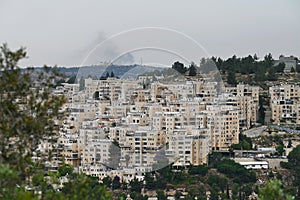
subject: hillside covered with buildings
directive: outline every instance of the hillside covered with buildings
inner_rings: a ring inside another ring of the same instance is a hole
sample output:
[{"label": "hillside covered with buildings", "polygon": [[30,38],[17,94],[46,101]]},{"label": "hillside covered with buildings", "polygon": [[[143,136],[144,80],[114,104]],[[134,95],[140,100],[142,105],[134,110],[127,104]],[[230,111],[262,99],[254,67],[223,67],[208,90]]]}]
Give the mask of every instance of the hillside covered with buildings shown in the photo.
[{"label": "hillside covered with buildings", "polygon": [[[205,59],[199,67],[193,63],[188,68],[177,62],[170,68],[164,69],[134,65],[125,69],[123,74],[112,66],[94,69],[93,67],[78,69],[76,77],[67,76],[57,77],[60,68],[53,68],[21,70],[13,65],[2,64],[1,98],[3,119],[1,123],[2,139],[1,162],[10,164],[1,166],[0,174],[3,179],[12,178],[15,170],[20,170],[22,186],[19,195],[33,195],[38,192],[45,199],[56,194],[58,199],[65,195],[73,198],[76,186],[91,189],[90,194],[96,194],[102,198],[125,199],[220,199],[245,199],[250,196],[255,199],[269,179],[279,179],[285,190],[297,196],[297,166],[298,159],[300,116],[300,85],[287,81],[271,80],[266,84],[261,81],[257,85],[243,82],[230,82],[231,78],[239,79],[244,73],[233,71],[227,68],[229,61],[218,60],[213,68],[211,61]],[[264,61],[253,61],[252,66],[265,65],[266,75],[280,64],[271,62],[272,66],[267,65],[267,55]],[[5,189],[0,194],[9,199],[13,193],[8,192],[15,186],[8,186],[6,182],[0,182]],[[283,69],[275,72],[277,77],[290,74],[297,78],[297,73]],[[22,51],[10,54],[4,46],[3,59],[12,55],[23,57]],[[237,64],[245,59],[235,58]],[[12,155],[16,158],[21,165],[17,165]],[[13,123],[20,119],[20,123]]]},{"label": "hillside covered with buildings", "polygon": [[[235,157],[235,161],[248,169],[256,170],[281,168],[280,162],[286,162],[286,154],[279,150],[280,145],[285,149],[288,144],[282,145],[284,140],[280,138],[281,142],[269,145],[257,141],[245,146],[246,140],[242,135],[262,127],[261,131],[256,131],[259,137],[270,134],[276,134],[290,128],[297,133],[300,123],[300,85],[283,82],[279,84],[276,79],[268,89],[243,83],[233,84],[218,82],[216,76],[212,79],[203,76],[199,67],[195,66],[198,73],[191,75],[190,68],[176,68],[173,64],[172,69],[136,74],[135,78],[121,78],[107,75],[99,79],[84,78],[84,89],[80,89],[80,83],[64,83],[53,92],[58,95],[66,94],[68,102],[63,106],[68,114],[62,122],[62,126],[58,143],[60,149],[55,156],[66,163],[72,165],[80,172],[96,177],[102,180],[109,176],[113,181],[116,176],[121,182],[130,183],[136,180],[143,181],[146,174],[163,169],[169,165],[174,169],[188,169],[193,166],[210,165],[209,160],[210,156],[218,153],[226,157]],[[52,162],[53,169],[59,166],[59,162]],[[275,72],[279,76],[284,73],[284,67],[282,72]],[[298,141],[292,136],[288,136],[292,140]],[[262,97],[266,97],[262,105]],[[151,192],[146,194],[151,196]]]}]

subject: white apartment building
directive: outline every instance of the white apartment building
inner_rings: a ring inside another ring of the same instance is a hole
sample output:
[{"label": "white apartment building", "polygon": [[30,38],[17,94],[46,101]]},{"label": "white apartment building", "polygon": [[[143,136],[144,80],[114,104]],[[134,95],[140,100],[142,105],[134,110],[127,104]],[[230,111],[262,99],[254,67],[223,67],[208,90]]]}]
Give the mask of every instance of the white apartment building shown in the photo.
[{"label": "white apartment building", "polygon": [[107,79],[99,80],[94,80],[91,78],[85,79],[85,94],[87,99],[94,99],[105,100],[116,101],[121,98],[121,86],[122,80],[117,78],[112,78],[108,77]]},{"label": "white apartment building", "polygon": [[225,88],[226,92],[231,94],[234,97],[236,97],[236,101],[238,106],[241,111],[241,113],[242,117],[246,118],[247,124],[246,123],[246,128],[250,128],[249,123],[250,121],[250,126],[258,120],[259,99],[259,92],[260,88],[257,86],[252,86],[239,83],[236,87],[227,87]]},{"label": "white apartment building", "polygon": [[274,86],[269,88],[270,99],[270,103],[273,123],[278,124],[300,124],[300,86],[298,85],[292,85],[284,84],[286,85]]},{"label": "white apartment building", "polygon": [[75,167],[79,166],[80,162],[80,151],[78,147],[78,137],[79,136],[71,134],[73,135],[66,135],[60,136],[57,142],[58,143],[58,147],[54,150],[58,150],[59,152],[58,154],[61,158],[64,163],[69,164]]},{"label": "white apartment building", "polygon": [[99,122],[98,120],[85,120],[82,124],[81,128],[79,132],[79,136],[78,145],[80,153],[81,161],[80,165],[79,170],[89,175],[95,176],[99,176],[100,172],[106,169],[107,165],[109,168],[109,149],[112,144],[112,141],[106,137],[106,134],[104,129],[98,126]]},{"label": "white apartment building", "polygon": [[132,131],[127,131],[126,136],[120,143],[121,150],[121,166],[124,168],[140,168],[151,169],[153,165],[157,163],[156,156],[166,144],[164,132],[160,131],[155,131],[150,128],[152,127],[143,127],[138,130]]},{"label": "white apartment building", "polygon": [[211,143],[210,139],[209,130],[207,129],[189,129],[188,133],[185,129],[179,129],[174,131],[168,135],[168,143],[169,145],[166,150],[166,155],[170,161],[170,162],[174,162],[174,165],[178,166],[199,165],[208,163],[208,155],[210,151],[210,147]]},{"label": "white apartment building", "polygon": [[88,145],[87,145],[82,149],[81,154],[81,163],[79,169],[81,172],[94,176],[99,177],[100,173],[104,171],[108,168],[114,169],[118,168],[116,166],[112,166],[110,160],[110,149],[111,145],[113,145],[111,140],[107,139],[93,139],[88,141]]},{"label": "white apartment building", "polygon": [[239,111],[236,107],[232,106],[220,105],[210,105],[212,106],[207,106],[207,110],[203,111],[205,117],[202,118],[205,122],[202,123],[205,127],[209,129],[211,142],[212,142],[212,148],[216,150],[228,150],[231,145],[239,143],[239,118],[238,120],[239,115]]}]

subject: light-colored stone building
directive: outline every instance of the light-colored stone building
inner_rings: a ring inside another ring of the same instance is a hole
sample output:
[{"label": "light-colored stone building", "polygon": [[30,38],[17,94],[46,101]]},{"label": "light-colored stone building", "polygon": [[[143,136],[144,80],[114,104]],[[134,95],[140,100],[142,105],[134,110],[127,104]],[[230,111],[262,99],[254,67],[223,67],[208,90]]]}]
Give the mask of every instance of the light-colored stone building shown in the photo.
[{"label": "light-colored stone building", "polygon": [[272,120],[274,124],[300,124],[300,86],[298,85],[294,85],[284,84],[286,85],[274,86],[269,88],[270,98],[270,104],[272,115]]}]

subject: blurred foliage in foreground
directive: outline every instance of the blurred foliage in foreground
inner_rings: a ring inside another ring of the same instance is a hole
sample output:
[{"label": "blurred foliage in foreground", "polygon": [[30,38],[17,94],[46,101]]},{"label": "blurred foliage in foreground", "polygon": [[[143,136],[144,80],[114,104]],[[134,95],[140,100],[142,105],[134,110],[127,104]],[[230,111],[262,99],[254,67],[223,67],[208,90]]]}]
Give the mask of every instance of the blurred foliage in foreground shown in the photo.
[{"label": "blurred foliage in foreground", "polygon": [[[23,199],[21,200],[33,199],[110,199],[111,195],[106,190],[104,186],[99,183],[94,178],[72,173],[65,165],[61,166],[59,172],[50,174],[45,169],[41,161],[32,162],[33,153],[42,139],[55,135],[57,133],[54,124],[55,120],[59,120],[63,115],[60,109],[65,100],[63,96],[54,96],[51,91],[61,77],[56,68],[45,67],[41,70],[35,70],[32,68],[22,69],[18,67],[18,63],[21,59],[26,58],[26,51],[22,48],[12,52],[5,44],[0,47],[0,199]],[[61,183],[62,177],[69,181],[63,183],[64,187],[56,187]]]}]

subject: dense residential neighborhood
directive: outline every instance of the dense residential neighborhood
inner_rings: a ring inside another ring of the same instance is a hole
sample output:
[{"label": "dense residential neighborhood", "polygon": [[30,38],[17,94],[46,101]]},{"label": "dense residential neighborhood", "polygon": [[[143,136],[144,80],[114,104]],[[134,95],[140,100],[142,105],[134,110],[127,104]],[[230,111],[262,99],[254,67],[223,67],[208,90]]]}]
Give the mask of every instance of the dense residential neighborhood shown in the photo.
[{"label": "dense residential neighborhood", "polygon": [[258,0],[246,1],[234,0],[218,1],[204,0],[188,1],[160,0],[142,1],[138,0],[62,1],[38,1],[34,0],[16,1],[0,0],[0,200],[300,200],[300,51],[299,0]]},{"label": "dense residential neighborhood", "polygon": [[[237,63],[244,59],[234,57],[211,66],[207,58],[199,67],[194,63],[187,67],[177,61],[169,68],[160,68],[136,65],[124,68],[122,73],[113,71],[123,66],[98,66],[77,68],[77,77],[59,73],[59,68],[20,69],[13,63],[26,56],[23,49],[13,53],[4,45],[1,56],[8,61],[2,65],[1,78],[1,127],[0,173],[2,189],[0,195],[5,199],[29,197],[43,199],[85,198],[100,199],[240,199],[257,199],[269,191],[268,187],[280,188],[277,193],[287,199],[295,197],[299,191],[299,173],[298,169],[300,150],[300,86],[296,83],[299,78],[296,72],[284,72],[284,64],[276,74],[278,79],[266,83],[255,79],[255,83],[229,83],[228,79],[233,78],[239,79],[242,75],[236,72],[230,78],[227,67],[233,58]],[[269,55],[261,61],[252,60],[252,67],[265,66],[265,73],[277,67]],[[286,75],[290,76],[291,81],[280,81]],[[287,194],[282,193],[283,189]]]},{"label": "dense residential neighborhood", "polygon": [[[135,181],[147,183],[146,177],[153,172],[169,167],[175,171],[211,165],[211,156],[218,154],[232,159],[246,169],[253,170],[274,170],[282,168],[279,162],[286,162],[288,153],[299,143],[299,139],[292,137],[287,140],[283,140],[278,144],[269,144],[253,140],[245,146],[245,137],[252,138],[269,137],[267,135],[288,134],[278,128],[283,127],[291,128],[297,133],[300,123],[300,85],[284,83],[269,87],[267,92],[269,96],[270,119],[264,119],[263,124],[259,123],[260,113],[260,96],[266,92],[259,86],[240,83],[234,86],[220,87],[217,81],[202,77],[199,73],[193,76],[185,75],[178,75],[174,69],[174,73],[165,78],[163,71],[160,76],[148,73],[138,75],[134,78],[120,78],[107,73],[106,77],[94,78],[88,77],[83,80],[77,76],[78,83],[63,83],[52,92],[56,95],[65,95],[67,101],[62,108],[66,115],[61,120],[57,120],[56,125],[60,127],[57,133],[57,142],[51,144],[47,139],[38,147],[39,155],[47,156],[51,151],[51,158],[47,164],[48,169],[55,172],[61,166],[66,164],[74,167],[75,172],[95,177],[101,182],[106,183],[107,177],[113,181],[117,176],[118,183],[131,184]],[[151,193],[151,186],[144,195],[155,199],[156,193]],[[279,151],[280,144],[285,150]],[[293,140],[294,145],[287,144]],[[211,193],[206,193],[208,199]],[[173,81],[168,78],[174,76]],[[264,178],[256,180],[264,181]],[[182,192],[183,196],[188,195]]]}]

